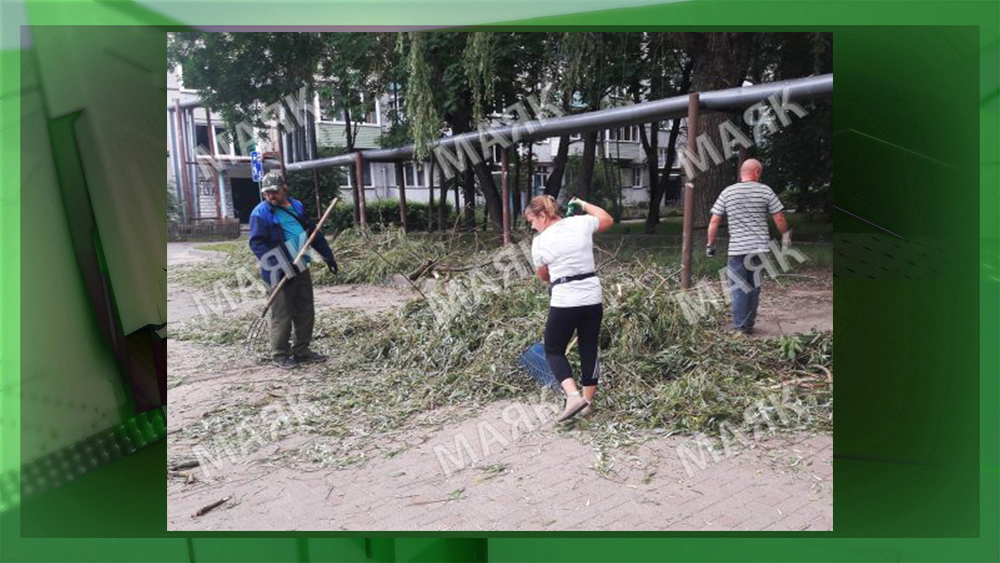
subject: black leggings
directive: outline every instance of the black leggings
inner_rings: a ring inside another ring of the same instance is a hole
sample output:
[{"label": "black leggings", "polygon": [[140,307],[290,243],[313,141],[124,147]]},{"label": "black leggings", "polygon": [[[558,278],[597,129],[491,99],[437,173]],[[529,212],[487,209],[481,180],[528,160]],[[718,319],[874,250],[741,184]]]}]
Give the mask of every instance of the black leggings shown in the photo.
[{"label": "black leggings", "polygon": [[572,376],[571,367],[566,356],[566,350],[575,329],[578,336],[578,342],[582,371],[581,382],[583,386],[592,386],[597,384],[599,374],[598,353],[598,339],[603,313],[602,304],[563,308],[550,306],[544,336],[544,342],[546,357],[556,379],[561,383]]}]

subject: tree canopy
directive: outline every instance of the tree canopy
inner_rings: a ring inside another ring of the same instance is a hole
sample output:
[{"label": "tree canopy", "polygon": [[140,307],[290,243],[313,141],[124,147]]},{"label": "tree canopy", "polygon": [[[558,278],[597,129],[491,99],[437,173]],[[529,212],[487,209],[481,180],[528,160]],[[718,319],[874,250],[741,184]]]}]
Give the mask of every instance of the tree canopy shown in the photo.
[{"label": "tree canopy", "polygon": [[[333,100],[350,128],[356,126],[378,96],[389,95],[396,99],[379,142],[386,148],[413,142],[419,159],[429,158],[429,146],[443,135],[475,131],[483,124],[515,116],[504,109],[521,102],[522,116],[534,117],[535,106],[526,102],[543,98],[567,114],[715,89],[832,72],[832,41],[829,33],[465,32],[419,31],[399,33],[171,33],[167,44],[170,65],[182,65],[184,86],[197,89],[206,105],[222,114],[227,124],[247,123],[260,127],[271,116],[268,111],[305,88]],[[747,151],[764,163],[766,181],[778,191],[793,193],[796,207],[818,210],[829,208],[832,179],[832,102],[809,102],[809,118],[795,121]],[[573,165],[570,192],[584,197],[605,196],[616,189],[609,156],[603,152],[605,132],[596,131],[575,139],[562,137],[549,171],[546,193],[558,195],[563,184],[570,145],[583,147]],[[655,226],[672,159],[661,168],[658,150],[683,153],[681,119],[669,124],[653,123],[642,126],[641,139],[652,197],[647,226]],[[493,178],[494,162],[470,163],[470,171],[451,180],[464,188],[467,202],[481,193],[493,223],[499,227],[500,195]],[[736,179],[734,158],[695,179],[702,184],[696,209],[706,209],[719,191]],[[533,146],[507,148],[512,166],[519,167],[511,189],[521,194],[520,177],[531,183],[530,170],[535,166]],[[702,112],[699,131],[710,131],[724,120],[739,122],[731,115]],[[355,136],[348,130],[346,150],[352,150]],[[595,171],[606,176],[595,191]],[[670,131],[666,140],[651,132]],[[607,164],[597,168],[598,159],[607,159]]]}]

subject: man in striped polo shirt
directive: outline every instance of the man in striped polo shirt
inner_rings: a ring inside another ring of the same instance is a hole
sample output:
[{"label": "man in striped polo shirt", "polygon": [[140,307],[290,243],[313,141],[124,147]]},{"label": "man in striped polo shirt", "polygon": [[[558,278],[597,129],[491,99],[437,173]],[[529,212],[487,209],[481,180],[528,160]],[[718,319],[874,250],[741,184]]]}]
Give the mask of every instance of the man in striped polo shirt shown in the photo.
[{"label": "man in striped polo shirt", "polygon": [[790,241],[782,204],[770,187],[759,182],[762,172],[762,165],[757,159],[747,159],[740,168],[741,181],[724,189],[712,207],[707,236],[707,257],[715,256],[715,239],[723,216],[727,216],[729,233],[727,269],[732,299],[733,329],[747,334],[753,332],[759,300],[764,255],[769,249],[769,232],[767,219],[769,214],[782,235],[782,244],[786,249]]}]

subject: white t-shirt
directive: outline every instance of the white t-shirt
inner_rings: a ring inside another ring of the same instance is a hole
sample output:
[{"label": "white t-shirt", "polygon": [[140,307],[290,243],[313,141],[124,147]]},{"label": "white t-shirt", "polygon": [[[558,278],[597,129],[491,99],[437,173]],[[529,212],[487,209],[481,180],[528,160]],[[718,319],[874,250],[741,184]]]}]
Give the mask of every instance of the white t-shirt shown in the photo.
[{"label": "white t-shirt", "polygon": [[[592,215],[580,215],[562,219],[554,223],[532,240],[532,257],[535,269],[547,264],[550,280],[596,271],[593,250],[593,234],[598,230],[599,220]],[[574,307],[599,304],[603,301],[599,278],[595,276],[586,279],[561,283],[553,287],[550,303],[551,307]]]}]

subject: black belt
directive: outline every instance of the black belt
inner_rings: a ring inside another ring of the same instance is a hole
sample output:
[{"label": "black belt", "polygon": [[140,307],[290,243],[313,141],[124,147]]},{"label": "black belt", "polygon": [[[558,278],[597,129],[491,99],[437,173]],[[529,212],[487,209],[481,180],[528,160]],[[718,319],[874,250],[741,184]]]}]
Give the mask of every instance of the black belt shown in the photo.
[{"label": "black belt", "polygon": [[557,285],[569,282],[582,280],[597,276],[593,271],[588,273],[580,274],[562,277],[557,279],[550,282],[549,287],[549,294],[551,295],[552,288]]}]

